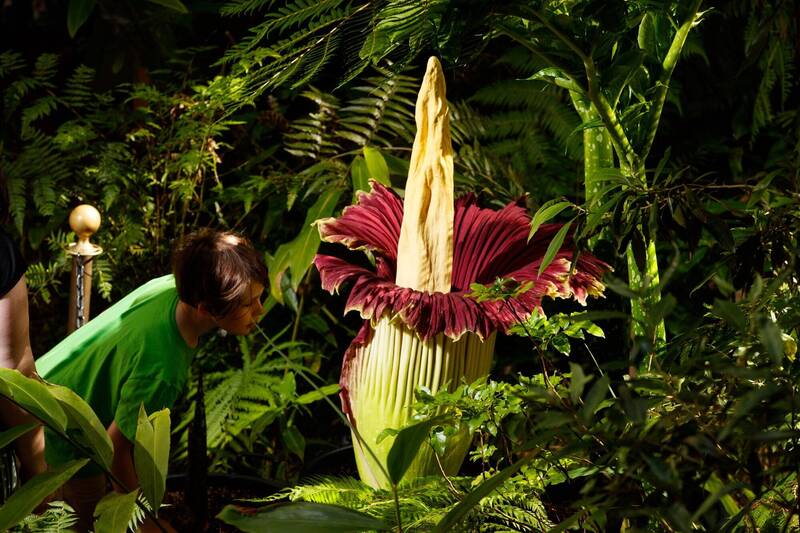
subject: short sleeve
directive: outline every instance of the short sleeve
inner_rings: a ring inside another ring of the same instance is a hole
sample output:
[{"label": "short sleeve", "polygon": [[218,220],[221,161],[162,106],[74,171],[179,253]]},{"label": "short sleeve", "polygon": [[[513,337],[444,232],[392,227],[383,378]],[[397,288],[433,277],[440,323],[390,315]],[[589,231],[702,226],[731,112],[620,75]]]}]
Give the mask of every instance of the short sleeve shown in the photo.
[{"label": "short sleeve", "polygon": [[26,265],[15,243],[4,231],[0,230],[0,297],[5,296],[17,283],[24,274],[26,269]]},{"label": "short sleeve", "polygon": [[171,384],[159,379],[141,379],[135,378],[129,380],[123,385],[114,418],[123,435],[132,442],[135,440],[139,410],[139,406],[143,404],[148,415],[159,410],[172,407],[179,394],[179,390]]}]

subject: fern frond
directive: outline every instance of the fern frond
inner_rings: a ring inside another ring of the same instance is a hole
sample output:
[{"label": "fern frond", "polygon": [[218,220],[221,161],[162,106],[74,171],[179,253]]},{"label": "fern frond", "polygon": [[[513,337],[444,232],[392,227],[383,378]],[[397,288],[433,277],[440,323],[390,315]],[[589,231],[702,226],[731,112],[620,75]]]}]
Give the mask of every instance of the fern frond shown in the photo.
[{"label": "fern frond", "polygon": [[32,514],[23,519],[23,521],[10,529],[9,532],[40,533],[69,533],[77,522],[78,518],[75,512],[69,505],[62,501],[55,501],[47,504],[47,510],[40,514]]},{"label": "fern frond", "polygon": [[306,479],[303,483],[288,489],[287,496],[292,501],[304,501],[328,504],[341,505],[346,507],[357,508],[366,502],[371,500],[374,489],[357,479],[349,477],[320,476]]},{"label": "fern frond", "polygon": [[362,95],[347,101],[347,105],[341,108],[338,135],[351,141],[360,147],[370,144],[381,144],[385,146],[392,146],[394,140],[399,138],[407,144],[412,144],[415,129],[414,124],[414,104],[413,100],[418,82],[416,78],[400,74],[384,69],[376,69],[380,76],[369,77],[364,80],[367,85],[360,85],[352,88],[353,94]]},{"label": "fern frond", "polygon": [[90,103],[94,98],[91,86],[94,81],[95,75],[95,70],[85,65],[79,65],[66,82],[63,91],[63,101],[74,108],[79,109],[84,107]]},{"label": "fern frond", "polygon": [[40,300],[47,304],[51,303],[52,291],[56,290],[61,284],[61,275],[65,269],[58,263],[52,261],[46,264],[39,262],[29,264],[25,274],[29,293],[31,300]]},{"label": "fern frond", "polygon": [[223,5],[220,9],[220,13],[224,16],[247,15],[251,15],[257,12],[270,8],[274,4],[275,0],[232,0]]},{"label": "fern frond", "polygon": [[761,59],[759,65],[762,71],[762,78],[757,91],[754,103],[752,125],[752,136],[757,135],[761,128],[767,125],[773,119],[773,112],[771,98],[772,91],[778,79],[778,74],[779,70],[777,64],[782,64],[780,56],[780,43],[773,40],[767,52]]},{"label": "fern frond", "polygon": [[30,136],[33,122],[49,115],[57,108],[58,103],[56,97],[52,95],[47,95],[38,99],[29,106],[24,109],[22,115],[22,132],[23,138]]},{"label": "fern frond", "polygon": [[[342,43],[352,46],[351,42],[342,38],[363,32],[358,28],[368,23],[369,18],[365,17],[371,4],[357,5],[339,0],[328,0],[321,2],[310,0],[298,0],[273,14],[264,22],[252,28],[249,35],[226,53],[221,62],[235,64],[247,80],[246,90],[251,98],[269,88],[287,83],[294,87],[299,87],[315,79],[330,62],[340,57]],[[274,34],[289,33],[288,37],[268,47],[261,44]],[[345,60],[345,68],[351,70],[350,60]]]},{"label": "fern frond", "polygon": [[313,26],[327,11],[340,5],[340,0],[297,0],[275,11],[268,13],[266,17],[266,22],[262,30],[264,37],[268,37],[273,31],[283,32],[293,27]]},{"label": "fern frond", "polygon": [[58,55],[51,53],[43,53],[35,60],[33,75],[44,86],[49,87],[53,87],[50,81],[56,72],[58,64]]},{"label": "fern frond", "polygon": [[20,52],[5,51],[0,54],[0,79],[6,78],[11,74],[25,68],[26,64]]}]

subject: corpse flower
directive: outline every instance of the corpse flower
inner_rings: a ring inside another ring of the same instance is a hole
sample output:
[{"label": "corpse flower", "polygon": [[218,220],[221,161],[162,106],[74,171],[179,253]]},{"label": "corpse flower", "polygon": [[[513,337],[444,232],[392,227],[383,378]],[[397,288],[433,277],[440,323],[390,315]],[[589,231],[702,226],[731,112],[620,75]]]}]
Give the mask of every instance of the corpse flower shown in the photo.
[{"label": "corpse flower", "polygon": [[[374,269],[365,268],[334,256],[319,254],[314,260],[324,289],[336,293],[345,282],[352,284],[344,312],[358,311],[365,322],[344,356],[340,383],[343,409],[363,439],[384,464],[393,438],[376,441],[385,428],[401,428],[413,421],[414,390],[424,386],[432,393],[473,381],[489,374],[497,331],[504,332],[520,320],[540,311],[543,296],[573,298],[584,304],[588,295],[600,295],[604,288],[600,280],[608,265],[589,255],[581,254],[571,276],[570,271],[573,254],[571,237],[567,237],[552,261],[539,276],[538,272],[549,243],[561,225],[543,225],[529,242],[530,218],[520,201],[497,211],[480,207],[474,194],[453,200],[453,161],[443,72],[437,59],[430,58],[416,105],[417,128],[403,201],[395,192],[373,181],[370,193],[359,192],[357,204],[345,208],[341,217],[317,221],[322,240],[342,244],[351,249],[368,251],[374,259]],[[412,477],[439,473],[456,474],[470,445],[470,436],[464,432],[448,439],[444,456],[436,457],[432,447],[424,446],[405,475]],[[478,301],[467,296],[473,283],[490,285],[498,278],[511,278],[521,283],[530,282],[530,289],[506,301]],[[381,469],[354,436],[355,457],[361,479],[375,487],[388,487]]]}]

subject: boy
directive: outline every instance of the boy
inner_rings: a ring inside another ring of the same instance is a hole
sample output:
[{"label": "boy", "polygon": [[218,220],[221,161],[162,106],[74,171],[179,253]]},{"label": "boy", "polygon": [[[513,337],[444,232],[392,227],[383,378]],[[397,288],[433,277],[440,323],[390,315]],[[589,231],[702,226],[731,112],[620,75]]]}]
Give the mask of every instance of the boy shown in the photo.
[{"label": "boy", "polygon": [[[140,287],[68,337],[37,361],[38,371],[45,380],[69,387],[87,401],[106,428],[114,447],[112,472],[129,491],[138,486],[132,455],[140,403],[150,413],[172,405],[186,384],[190,365],[202,335],[218,327],[238,336],[251,332],[263,310],[260,299],[268,276],[263,260],[247,239],[234,233],[204,230],[188,235],[173,253],[173,274],[155,279]],[[85,530],[91,526],[94,507],[107,491],[105,477],[96,466],[91,464],[64,486],[64,499],[74,507],[80,518],[79,527]],[[48,434],[45,451],[48,464],[56,466],[79,456],[66,442]]]}]

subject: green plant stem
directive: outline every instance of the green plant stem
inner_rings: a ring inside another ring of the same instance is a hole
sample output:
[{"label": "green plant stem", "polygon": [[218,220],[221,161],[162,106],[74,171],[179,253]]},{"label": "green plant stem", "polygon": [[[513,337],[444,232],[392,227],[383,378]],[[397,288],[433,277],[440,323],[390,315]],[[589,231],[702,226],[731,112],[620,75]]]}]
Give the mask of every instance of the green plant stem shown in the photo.
[{"label": "green plant stem", "polygon": [[603,93],[599,81],[599,74],[592,58],[587,56],[584,65],[587,77],[588,89],[588,97],[600,116],[610,136],[611,140],[619,159],[621,168],[631,175],[646,183],[644,173],[637,175],[642,169],[639,158],[628,139],[626,134],[613,109]]},{"label": "green plant stem", "polygon": [[[49,425],[44,421],[28,411],[20,404],[11,397],[0,394],[13,404],[25,411],[41,422],[43,426],[47,426],[74,448],[87,457],[98,466],[111,481],[119,486],[126,492],[131,492],[129,488],[110,471],[112,470],[108,470],[101,464],[95,460],[91,451],[85,448],[66,433]],[[150,510],[136,498],[136,505],[144,512],[163,533],[167,533],[166,529],[162,526],[154,512]]]},{"label": "green plant stem", "polygon": [[656,84],[656,90],[650,110],[648,118],[647,136],[641,154],[642,161],[646,159],[654,141],[669,88],[669,83],[690,30],[696,21],[698,12],[703,0],[695,0],[686,19],[678,29],[662,64],[662,71]]},{"label": "green plant stem", "polygon": [[396,484],[392,483],[392,487],[393,497],[395,505],[395,512],[396,516],[397,526],[398,533],[403,533],[400,505],[397,486]]},{"label": "green plant stem", "polygon": [[[583,130],[584,164],[584,179],[585,199],[588,210],[594,203],[600,200],[599,195],[602,178],[599,172],[605,168],[615,168],[612,142],[607,129],[603,127],[587,128]],[[574,107],[585,125],[601,118],[593,104],[586,97],[585,93],[581,94],[575,91],[569,92]]]}]

